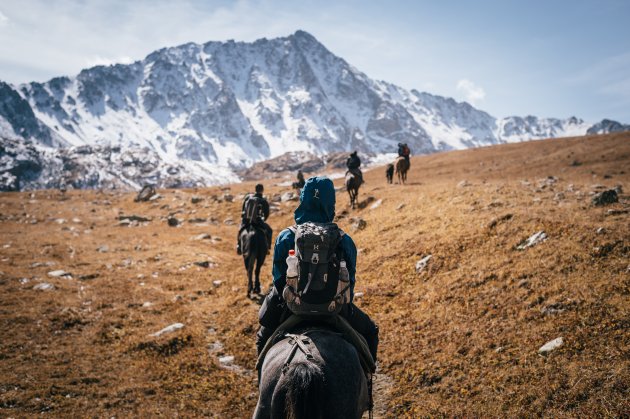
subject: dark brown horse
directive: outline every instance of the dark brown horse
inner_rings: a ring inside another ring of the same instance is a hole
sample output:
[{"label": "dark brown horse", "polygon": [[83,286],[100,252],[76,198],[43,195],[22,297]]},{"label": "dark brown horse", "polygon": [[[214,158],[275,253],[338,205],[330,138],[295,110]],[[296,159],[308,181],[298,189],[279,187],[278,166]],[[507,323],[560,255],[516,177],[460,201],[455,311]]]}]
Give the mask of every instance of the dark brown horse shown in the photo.
[{"label": "dark brown horse", "polygon": [[390,164],[387,165],[386,170],[386,174],[387,182],[388,184],[392,184],[393,180],[394,170],[394,165],[390,163]]},{"label": "dark brown horse", "polygon": [[266,356],[260,372],[259,398],[253,419],[291,418],[318,419],[359,419],[369,407],[368,385],[366,376],[362,369],[358,353],[354,347],[339,334],[326,330],[319,329],[302,332],[303,334],[289,335],[270,349]]},{"label": "dark brown horse", "polygon": [[352,209],[354,209],[357,202],[359,188],[362,182],[360,177],[350,171],[347,171],[345,179],[345,185],[349,195]]},{"label": "dark brown horse", "polygon": [[410,167],[410,163],[403,157],[401,156],[396,159],[395,164],[395,169],[399,184],[405,184],[407,177],[407,173]]},{"label": "dark brown horse", "polygon": [[[241,233],[240,240],[243,257],[248,279],[248,289],[247,293],[248,298],[252,292],[259,294],[261,290],[260,281],[260,272],[261,268],[264,263],[267,253],[267,243],[265,234],[261,229],[254,226],[250,226]],[[255,284],[253,280],[255,266]]]}]

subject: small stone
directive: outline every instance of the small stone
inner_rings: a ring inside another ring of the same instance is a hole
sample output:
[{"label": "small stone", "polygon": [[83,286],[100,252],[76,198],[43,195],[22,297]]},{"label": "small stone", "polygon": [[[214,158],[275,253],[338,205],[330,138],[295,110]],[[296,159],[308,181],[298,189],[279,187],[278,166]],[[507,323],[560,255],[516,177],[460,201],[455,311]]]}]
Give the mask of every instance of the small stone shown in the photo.
[{"label": "small stone", "polygon": [[363,297],[364,293],[362,292],[357,292],[354,294],[354,298],[357,299],[359,299]]},{"label": "small stone", "polygon": [[173,332],[183,328],[185,324],[179,323],[174,323],[164,328],[159,331],[149,335],[149,336],[154,337],[158,337],[164,334]]},{"label": "small stone", "polygon": [[535,233],[527,239],[523,241],[516,246],[516,249],[521,250],[523,250],[527,248],[532,247],[543,242],[547,240],[547,236],[545,232],[544,231],[540,231],[536,233]]},{"label": "small stone", "polygon": [[153,303],[146,301],[148,302],[144,302],[142,305],[143,308],[148,308],[154,305],[153,304]]},{"label": "small stone", "polygon": [[71,274],[63,270],[56,270],[48,272],[48,276],[53,277],[63,277],[67,279],[72,279],[72,278]]},{"label": "small stone", "polygon": [[171,216],[167,218],[167,222],[170,227],[177,227],[180,223],[180,221],[176,218]]},{"label": "small stone", "polygon": [[221,285],[223,281],[221,280],[215,280],[212,282],[213,286],[217,287],[221,286]]},{"label": "small stone", "polygon": [[96,250],[100,253],[105,253],[109,251],[109,247],[106,245],[101,245],[103,246],[99,246]]},{"label": "small stone", "polygon": [[416,273],[420,273],[423,272],[426,267],[428,263],[431,259],[433,255],[428,255],[418,261],[417,262],[415,266],[416,272]]},{"label": "small stone", "polygon": [[218,358],[219,362],[224,365],[229,365],[233,363],[235,358],[235,357],[230,355],[226,355]]},{"label": "small stone", "polygon": [[352,228],[354,231],[358,230],[362,230],[366,228],[367,226],[367,222],[361,218],[360,217],[357,217],[349,219],[352,223]]},{"label": "small stone", "polygon": [[43,282],[38,284],[33,287],[34,290],[46,291],[50,291],[55,289],[54,285],[47,283]]},{"label": "small stone", "polygon": [[563,344],[563,339],[564,338],[560,337],[553,340],[549,341],[539,348],[538,353],[542,355],[545,355],[558,348],[562,346]]},{"label": "small stone", "polygon": [[232,218],[228,218],[224,220],[224,224],[227,225],[234,225],[235,223],[233,219]]},{"label": "small stone", "polygon": [[399,204],[396,208],[396,210],[400,210],[406,206],[406,204],[404,203]]},{"label": "small stone", "polygon": [[381,199],[379,199],[370,206],[370,210],[373,210],[377,208],[382,204],[383,200]]},{"label": "small stone", "polygon": [[458,188],[462,188],[467,187],[471,185],[467,180],[461,180],[457,185]]},{"label": "small stone", "polygon": [[72,219],[72,222],[75,223],[81,223],[82,221],[82,220],[76,217]]},{"label": "small stone", "polygon": [[606,233],[606,229],[604,227],[600,227],[596,230],[596,234],[604,234]]},{"label": "small stone", "polygon": [[227,202],[233,202],[234,196],[230,194],[226,193],[223,196],[223,200]]},{"label": "small stone", "polygon": [[595,194],[592,199],[592,204],[596,206],[602,206],[612,204],[618,202],[618,194],[614,189],[610,189],[605,191]]},{"label": "small stone", "polygon": [[203,201],[203,198],[198,196],[193,196],[191,199],[191,203],[194,204],[195,204],[199,203]]},{"label": "small stone", "polygon": [[212,239],[211,235],[206,233],[201,233],[203,234],[200,234],[191,238],[191,240],[199,241],[202,240],[208,240]]},{"label": "small stone", "polygon": [[214,265],[212,262],[208,261],[196,261],[198,262],[194,262],[193,261],[194,265],[205,268],[209,268]]}]

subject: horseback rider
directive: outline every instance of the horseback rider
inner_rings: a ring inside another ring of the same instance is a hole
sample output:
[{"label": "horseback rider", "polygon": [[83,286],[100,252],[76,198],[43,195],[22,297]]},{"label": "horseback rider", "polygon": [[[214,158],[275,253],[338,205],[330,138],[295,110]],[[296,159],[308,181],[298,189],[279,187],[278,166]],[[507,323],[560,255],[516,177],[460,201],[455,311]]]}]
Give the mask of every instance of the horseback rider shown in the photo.
[{"label": "horseback rider", "polygon": [[357,154],[356,150],[351,153],[346,162],[346,167],[347,165],[348,170],[346,174],[349,172],[353,174],[359,178],[360,184],[364,183],[362,172],[360,169],[361,161]]},{"label": "horseback rider", "polygon": [[297,181],[297,185],[300,189],[301,188],[304,186],[305,182],[304,176],[301,170],[298,170],[297,177],[298,183]]},{"label": "horseback rider", "polygon": [[271,227],[265,222],[269,215],[269,202],[263,197],[264,187],[261,183],[255,186],[255,194],[249,193],[244,199],[242,207],[241,222],[237,237],[237,253],[242,255],[242,251],[240,237],[243,231],[251,226],[261,229],[264,232],[266,239],[268,254],[271,247],[272,231]]},{"label": "horseback rider", "polygon": [[[278,236],[275,245],[273,261],[273,286],[261,307],[259,317],[261,326],[257,334],[256,344],[259,355],[276,328],[291,314],[282,296],[286,283],[287,265],[286,260],[290,250],[295,249],[295,229],[286,227]],[[293,215],[297,226],[308,222],[323,223],[332,223],[335,213],[335,192],[333,182],[326,177],[313,177],[307,180],[300,196],[300,204]],[[353,304],[357,254],[357,249],[351,237],[344,233],[339,244],[343,257],[347,264],[350,282],[350,302],[343,305],[339,315],[346,319],[351,326],[365,338],[373,359],[376,360],[378,341],[378,328],[369,316]]]},{"label": "horseback rider", "polygon": [[404,157],[408,164],[410,163],[410,150],[407,144],[405,143],[398,143],[398,156],[400,157]]}]

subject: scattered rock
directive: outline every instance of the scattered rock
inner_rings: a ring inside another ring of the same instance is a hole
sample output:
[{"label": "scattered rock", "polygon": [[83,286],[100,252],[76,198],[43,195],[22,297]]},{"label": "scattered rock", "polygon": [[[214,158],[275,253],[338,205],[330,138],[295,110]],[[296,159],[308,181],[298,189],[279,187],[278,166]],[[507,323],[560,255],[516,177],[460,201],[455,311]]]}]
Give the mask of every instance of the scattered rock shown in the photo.
[{"label": "scattered rock", "polygon": [[563,192],[560,192],[556,193],[553,199],[555,200],[553,201],[562,201],[566,199],[566,197],[564,193]]},{"label": "scattered rock", "polygon": [[44,267],[48,267],[53,266],[57,263],[50,261],[46,261],[48,262],[36,262],[31,264],[30,266],[31,268]]},{"label": "scattered rock", "polygon": [[154,303],[146,301],[148,302],[144,302],[142,305],[143,308],[148,308],[153,306],[153,304]]},{"label": "scattered rock", "polygon": [[201,241],[202,240],[208,240],[212,239],[211,235],[206,233],[201,233],[203,234],[200,234],[191,238],[191,240]]},{"label": "scattered rock", "polygon": [[523,250],[527,248],[532,247],[543,242],[547,239],[547,236],[545,232],[541,230],[520,243],[516,246],[516,249],[521,250]]},{"label": "scattered rock", "polygon": [[75,216],[72,220],[73,223],[77,223],[77,224],[82,222],[82,220],[76,217]]},{"label": "scattered rock", "polygon": [[149,197],[149,201],[155,201],[162,198],[162,196],[161,195],[156,193],[157,194],[153,195],[150,199]]},{"label": "scattered rock", "polygon": [[379,199],[370,206],[370,210],[373,210],[377,208],[382,204],[383,200],[381,199]]},{"label": "scattered rock", "polygon": [[191,202],[192,204],[196,204],[202,202],[204,199],[201,197],[197,196],[193,196],[191,199]]},{"label": "scattered rock", "polygon": [[179,323],[174,323],[164,328],[159,331],[149,335],[149,336],[154,337],[158,337],[164,334],[173,332],[183,328],[185,324]]},{"label": "scattered rock", "polygon": [[176,217],[170,216],[167,218],[167,222],[170,227],[177,227],[180,223],[180,222]]},{"label": "scattered rock", "polygon": [[127,219],[125,219],[121,220],[118,224],[120,226],[129,226],[131,225],[131,221]]},{"label": "scattered rock", "polygon": [[626,209],[609,209],[606,213],[606,215],[610,216],[628,214],[630,211],[630,210]]},{"label": "scattered rock", "polygon": [[538,353],[542,355],[545,355],[558,348],[562,346],[564,342],[562,337],[560,337],[553,340],[549,341],[539,348]]},{"label": "scattered rock", "polygon": [[233,219],[232,218],[228,218],[224,220],[224,224],[227,225],[234,225],[235,223]]},{"label": "scattered rock", "polygon": [[87,281],[85,280],[91,280],[99,277],[99,274],[97,273],[93,273],[95,274],[86,274],[78,276],[79,280]]},{"label": "scattered rock", "polygon": [[221,280],[215,280],[212,282],[213,286],[217,287],[221,286],[221,285],[223,281]]},{"label": "scattered rock", "polygon": [[396,208],[396,210],[400,210],[405,207],[406,204],[404,203],[400,203]]},{"label": "scattered rock", "polygon": [[361,218],[359,217],[354,217],[349,220],[352,222],[351,228],[352,226],[353,231],[362,230],[366,228],[367,226],[367,222]]},{"label": "scattered rock", "polygon": [[215,266],[215,264],[209,261],[196,261],[198,262],[194,262],[193,261],[194,265],[205,268],[209,268],[213,266]]},{"label": "scattered rock", "polygon": [[622,185],[618,184],[612,189],[619,195],[623,194],[623,189]]},{"label": "scattered rock", "polygon": [[467,187],[471,185],[471,183],[466,180],[461,180],[457,185],[458,188],[462,188]]},{"label": "scattered rock", "polygon": [[598,193],[592,197],[592,204],[596,206],[602,206],[612,204],[618,202],[618,194],[614,189],[611,189]]},{"label": "scattered rock", "polygon": [[156,191],[154,186],[152,185],[145,185],[139,192],[134,200],[136,202],[144,202],[149,201],[152,197],[156,195]]},{"label": "scattered rock", "polygon": [[135,215],[122,215],[118,217],[118,220],[121,221],[127,220],[131,222],[133,221],[140,222],[150,222],[151,218]]},{"label": "scattered rock", "polygon": [[356,292],[354,295],[354,299],[359,299],[363,297],[364,295],[364,293],[362,292]]},{"label": "scattered rock", "polygon": [[234,198],[233,195],[226,193],[222,197],[224,201],[229,202],[233,202]]},{"label": "scattered rock", "polygon": [[49,283],[43,282],[38,284],[33,287],[34,290],[46,291],[50,291],[55,289],[54,285],[53,285]]},{"label": "scattered rock", "polygon": [[223,365],[231,365],[234,361],[235,357],[233,356],[227,355],[218,358],[219,362]]},{"label": "scattered rock", "polygon": [[206,218],[190,218],[192,219],[188,219],[188,220],[189,223],[200,224],[208,222]]},{"label": "scattered rock", "polygon": [[557,183],[559,179],[553,176],[548,176],[547,178],[541,179],[538,182],[538,187],[542,189],[544,189],[553,185]]},{"label": "scattered rock", "polygon": [[418,261],[417,262],[415,266],[416,272],[417,274],[422,273],[425,269],[428,263],[431,259],[433,255],[428,255]]},{"label": "scattered rock", "polygon": [[103,246],[99,246],[96,250],[100,253],[107,253],[109,251],[109,247],[106,245],[101,245]]},{"label": "scattered rock", "polygon": [[596,234],[604,234],[606,233],[606,229],[604,227],[600,227],[596,230]]},{"label": "scattered rock", "polygon": [[71,273],[67,272],[63,270],[56,270],[48,272],[48,276],[53,277],[62,277],[66,279],[72,279]]}]

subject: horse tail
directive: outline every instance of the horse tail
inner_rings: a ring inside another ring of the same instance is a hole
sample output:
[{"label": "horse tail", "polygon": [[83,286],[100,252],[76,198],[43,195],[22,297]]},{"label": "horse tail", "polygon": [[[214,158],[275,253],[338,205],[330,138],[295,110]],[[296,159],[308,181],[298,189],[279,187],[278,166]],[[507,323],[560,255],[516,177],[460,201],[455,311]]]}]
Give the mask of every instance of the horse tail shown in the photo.
[{"label": "horse tail", "polygon": [[324,399],[325,382],[323,373],[320,367],[316,363],[303,361],[292,364],[286,374],[286,381],[288,384],[286,395],[286,413],[288,419],[323,419],[323,413],[321,409],[321,404]]}]

